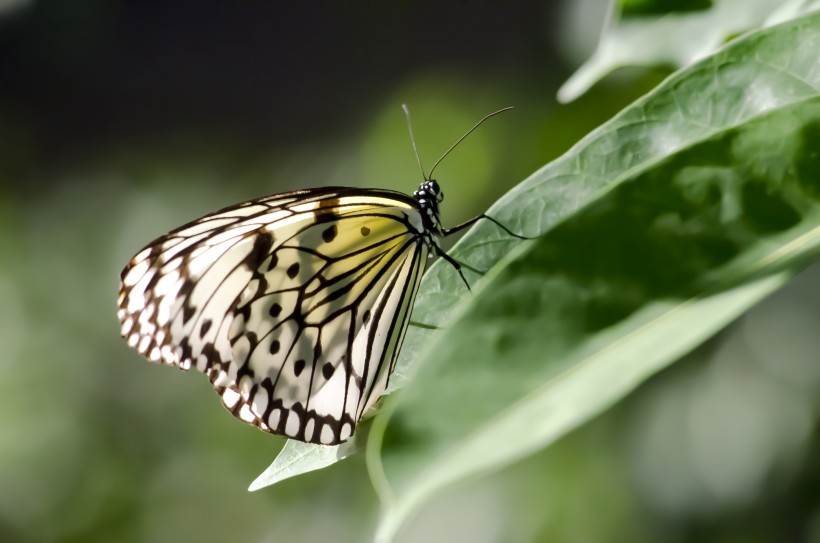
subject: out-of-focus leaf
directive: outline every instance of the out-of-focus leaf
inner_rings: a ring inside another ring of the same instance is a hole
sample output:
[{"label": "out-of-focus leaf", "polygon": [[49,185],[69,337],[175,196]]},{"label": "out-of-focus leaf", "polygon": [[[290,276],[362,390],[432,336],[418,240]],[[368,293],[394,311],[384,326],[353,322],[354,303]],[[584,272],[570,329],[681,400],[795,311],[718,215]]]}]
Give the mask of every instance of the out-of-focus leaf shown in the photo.
[{"label": "out-of-focus leaf", "polygon": [[786,0],[779,5],[777,9],[772,12],[765,22],[765,26],[770,26],[781,23],[799,16],[807,14],[820,9],[820,0]]},{"label": "out-of-focus leaf", "polygon": [[784,7],[783,0],[714,0],[710,8],[694,11],[657,13],[660,6],[652,6],[654,14],[639,14],[617,9],[617,2],[612,4],[613,10],[605,25],[595,52],[558,90],[558,101],[569,102],[580,96],[598,81],[616,69],[627,66],[649,66],[668,65],[676,68],[686,66],[715,51],[731,36],[759,27],[776,11]]},{"label": "out-of-focus leaf", "polygon": [[628,15],[647,15],[698,11],[707,9],[712,7],[714,0],[616,0],[623,14]]},{"label": "out-of-focus leaf", "polygon": [[[378,438],[369,444],[368,456],[375,481],[387,505],[378,538],[387,542],[414,508],[438,488],[466,476],[497,467],[543,447],[610,405],[652,374],[695,346],[789,279],[792,273],[817,256],[820,239],[820,110],[816,78],[820,76],[820,60],[804,56],[818,41],[818,15],[757,34],[668,81],[641,103],[626,110],[642,114],[619,133],[644,133],[642,144],[662,147],[654,161],[638,161],[617,180],[612,175],[607,190],[586,197],[587,205],[538,240],[515,249],[458,311],[454,324],[423,351],[425,362],[416,378],[390,409],[377,417],[374,431],[388,427],[382,450]],[[583,148],[570,151],[576,169],[598,163],[605,184],[606,166],[621,156],[639,156],[643,146],[623,140],[578,159]],[[746,81],[742,99],[733,84],[713,94],[686,81],[708,67],[711,81]],[[670,118],[681,123],[693,112],[707,115],[700,123],[690,118],[684,138],[659,129]],[[545,228],[540,214],[523,214],[518,222],[522,231]],[[532,186],[518,205],[549,205]],[[677,105],[663,114],[648,104],[665,96]],[[762,89],[787,98],[777,105],[760,103]],[[752,62],[741,65],[750,44],[755,44]],[[554,183],[568,191],[567,179],[552,177]],[[782,55],[778,63],[765,58],[773,53]],[[794,100],[799,87],[807,98]],[[742,110],[757,101],[756,111]]]}]

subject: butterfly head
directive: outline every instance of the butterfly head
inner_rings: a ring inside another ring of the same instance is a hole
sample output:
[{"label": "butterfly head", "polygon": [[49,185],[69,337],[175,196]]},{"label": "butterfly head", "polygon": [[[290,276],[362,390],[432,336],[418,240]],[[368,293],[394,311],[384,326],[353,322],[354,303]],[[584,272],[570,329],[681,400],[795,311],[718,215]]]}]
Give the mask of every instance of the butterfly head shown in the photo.
[{"label": "butterfly head", "polygon": [[420,185],[419,189],[414,192],[413,197],[418,203],[426,228],[431,231],[436,232],[441,232],[441,225],[439,215],[439,205],[443,200],[444,194],[436,180],[428,180]]},{"label": "butterfly head", "polygon": [[423,201],[435,201],[437,204],[442,202],[444,196],[436,180],[428,180],[420,185],[419,189],[414,192],[414,198],[420,202]]}]

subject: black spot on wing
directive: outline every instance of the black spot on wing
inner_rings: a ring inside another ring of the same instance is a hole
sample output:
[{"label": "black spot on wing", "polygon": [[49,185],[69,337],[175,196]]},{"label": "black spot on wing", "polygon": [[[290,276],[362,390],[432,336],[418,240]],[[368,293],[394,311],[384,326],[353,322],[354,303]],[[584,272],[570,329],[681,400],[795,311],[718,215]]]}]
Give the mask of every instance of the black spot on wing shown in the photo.
[{"label": "black spot on wing", "polygon": [[183,309],[183,324],[187,324],[190,319],[192,318],[195,313],[195,309],[191,306],[186,303],[185,302]]},{"label": "black spot on wing", "polygon": [[258,233],[254,240],[254,244],[252,249],[245,259],[245,264],[249,270],[256,270],[261,264],[270,255],[274,240],[272,234],[264,232],[266,233]]},{"label": "black spot on wing", "polygon": [[152,294],[155,287],[157,283],[162,276],[162,274],[158,272],[155,272],[146,285],[145,290],[147,294]]},{"label": "black spot on wing", "polygon": [[213,343],[208,343],[203,346],[202,351],[202,356],[203,354],[209,363],[209,367],[219,369],[226,370],[229,364],[229,361],[223,361],[218,353],[214,347]]},{"label": "black spot on wing", "polygon": [[298,262],[296,262],[289,267],[286,272],[289,278],[293,279],[297,276],[299,272],[300,266]]},{"label": "black spot on wing", "polygon": [[273,303],[269,309],[269,313],[271,317],[276,318],[280,315],[282,308],[278,303]]},{"label": "black spot on wing", "polygon": [[[237,382],[243,377],[247,376],[254,380],[255,376],[255,372],[252,370],[246,360],[237,370]],[[248,396],[251,400],[258,391],[258,386],[254,384]]]},{"label": "black spot on wing", "polygon": [[266,271],[270,271],[275,268],[278,263],[278,259],[277,255],[274,253],[270,255],[270,260]]},{"label": "black spot on wing", "polygon": [[327,380],[329,380],[332,376],[334,372],[335,368],[332,363],[328,362],[327,362],[323,365],[322,370],[323,377]]},{"label": "black spot on wing", "polygon": [[297,377],[301,374],[305,367],[306,362],[302,359],[301,359],[294,361],[294,373]]},{"label": "black spot on wing", "polygon": [[251,303],[247,303],[240,307],[235,309],[235,315],[243,317],[245,324],[250,320],[251,307]]},{"label": "black spot on wing", "polygon": [[332,242],[336,237],[338,233],[337,225],[333,224],[327,228],[322,232],[322,237],[325,242],[328,243]]},{"label": "black spot on wing", "polygon": [[192,349],[190,345],[188,337],[184,337],[180,342],[179,345],[181,353],[181,361],[188,360],[192,359]]},{"label": "black spot on wing", "polygon": [[338,221],[341,217],[333,210],[338,207],[340,202],[338,198],[331,198],[333,199],[328,199],[322,202],[322,206],[314,211],[316,223],[325,223]]},{"label": "black spot on wing", "polygon": [[194,287],[194,283],[191,279],[186,279],[183,283],[178,292],[177,297],[184,298],[190,295]]}]

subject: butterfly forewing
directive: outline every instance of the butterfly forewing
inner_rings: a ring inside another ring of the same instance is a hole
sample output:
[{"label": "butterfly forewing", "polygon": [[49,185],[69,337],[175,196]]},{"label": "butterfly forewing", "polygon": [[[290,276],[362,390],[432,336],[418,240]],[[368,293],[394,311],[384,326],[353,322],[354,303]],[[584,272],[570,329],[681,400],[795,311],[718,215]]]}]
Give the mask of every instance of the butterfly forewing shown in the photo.
[{"label": "butterfly forewing", "polygon": [[255,200],[208,215],[159,238],[134,257],[122,275],[119,315],[124,338],[149,360],[206,372],[227,408],[240,419],[267,431],[310,442],[332,444],[350,438],[360,417],[383,392],[408,323],[409,314],[427,254],[422,221],[414,201],[395,192],[348,189],[319,189]]}]

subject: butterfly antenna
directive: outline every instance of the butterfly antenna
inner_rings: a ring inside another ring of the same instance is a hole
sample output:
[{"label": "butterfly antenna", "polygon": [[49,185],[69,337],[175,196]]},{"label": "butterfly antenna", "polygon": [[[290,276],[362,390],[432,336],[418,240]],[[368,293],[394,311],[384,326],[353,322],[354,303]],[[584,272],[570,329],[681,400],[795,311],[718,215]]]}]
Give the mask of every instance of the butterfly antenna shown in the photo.
[{"label": "butterfly antenna", "polygon": [[406,118],[409,133],[414,152],[423,178],[425,181],[429,180],[428,176],[425,174],[417,147],[413,132],[409,109],[406,104],[402,104],[402,108],[404,111]]},{"label": "butterfly antenna", "polygon": [[468,131],[460,138],[436,161],[429,174],[430,177],[425,179],[431,178],[435,169],[444,158],[452,151],[466,138],[480,126],[484,122],[490,118],[503,112],[513,109],[513,107],[509,106],[496,111],[487,115],[480,120]]}]

